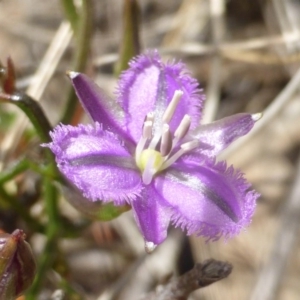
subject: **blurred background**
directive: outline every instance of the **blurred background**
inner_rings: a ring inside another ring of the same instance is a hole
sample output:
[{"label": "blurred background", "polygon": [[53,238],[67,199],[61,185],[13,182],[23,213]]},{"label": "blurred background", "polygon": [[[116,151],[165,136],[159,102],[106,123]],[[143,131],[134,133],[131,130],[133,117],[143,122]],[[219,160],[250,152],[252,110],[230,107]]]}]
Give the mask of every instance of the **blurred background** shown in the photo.
[{"label": "blurred background", "polygon": [[[261,193],[253,221],[247,230],[231,240],[206,243],[203,238],[187,237],[178,230],[171,229],[168,239],[151,255],[145,255],[143,241],[129,211],[109,222],[88,221],[60,196],[57,203],[62,217],[81,228],[56,239],[56,251],[49,254],[52,258],[35,293],[37,299],[120,299],[138,299],[172,274],[178,275],[192,268],[195,263],[210,258],[231,262],[234,268],[232,273],[228,278],[191,294],[190,299],[227,300],[293,300],[300,299],[300,242],[299,238],[300,210],[300,168],[298,164],[300,145],[300,1],[293,0],[136,0],[140,10],[133,18],[133,31],[139,32],[140,51],[157,48],[165,60],[171,59],[182,60],[199,81],[207,96],[203,122],[207,122],[240,112],[264,112],[264,116],[257,124],[253,133],[237,142],[224,152],[220,158],[241,169],[257,191]],[[124,45],[126,8],[130,0],[74,1],[80,16],[77,31],[67,21],[72,19],[65,5],[69,1],[0,0],[0,60],[4,63],[10,55],[16,68],[17,87],[39,101],[52,125],[57,124],[63,114],[68,123],[76,124],[80,120],[89,121],[78,106],[70,114],[64,113],[71,85],[65,75],[66,70],[79,69],[92,77],[112,96],[116,81],[116,63]],[[6,104],[0,104],[0,130],[1,172],[6,170],[24,154],[36,163],[43,163],[39,147],[40,141],[29,126],[23,113],[16,107]],[[5,182],[5,191],[19,201],[31,216],[43,224],[47,223],[48,217],[41,191],[41,176],[30,169]],[[35,232],[13,208],[0,210],[0,227],[8,233],[17,228],[24,229],[38,262],[47,241],[47,234]]]}]

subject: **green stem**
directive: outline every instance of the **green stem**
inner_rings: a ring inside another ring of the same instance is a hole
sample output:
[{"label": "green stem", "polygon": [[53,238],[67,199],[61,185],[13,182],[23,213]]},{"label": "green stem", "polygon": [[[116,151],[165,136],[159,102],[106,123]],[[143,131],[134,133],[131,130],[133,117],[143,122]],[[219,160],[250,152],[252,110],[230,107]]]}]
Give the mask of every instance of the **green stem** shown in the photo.
[{"label": "green stem", "polygon": [[140,12],[137,0],[124,0],[123,19],[123,38],[120,47],[120,52],[119,59],[116,64],[114,72],[117,77],[120,73],[128,68],[128,63],[132,57],[140,53],[139,30],[140,16]]},{"label": "green stem", "polygon": [[50,142],[50,137],[49,133],[52,129],[50,124],[38,102],[34,100],[29,96],[23,93],[17,92],[11,94],[0,94],[0,100],[17,105],[27,116],[33,125],[37,132],[42,142]]},{"label": "green stem", "polygon": [[49,171],[49,168],[41,166],[36,163],[33,162],[26,158],[24,158],[13,164],[14,165],[9,168],[4,170],[0,173],[0,184],[2,184],[8,181],[12,180],[18,175],[29,169],[43,176],[45,176],[49,178],[50,179],[55,180],[63,183],[63,179],[55,173]]},{"label": "green stem", "polygon": [[29,168],[28,164],[28,160],[25,158],[20,160],[10,168],[8,169],[6,169],[0,173],[0,185],[1,185],[6,182],[11,180],[15,178],[14,177],[25,171]]},{"label": "green stem", "polygon": [[[90,48],[90,43],[92,24],[92,0],[83,0],[81,9],[80,18],[77,28],[75,32],[76,44],[76,50],[74,58],[74,61],[72,69],[78,72],[83,72],[85,68],[88,57],[88,55]],[[75,112],[77,103],[77,99],[74,90],[70,87],[67,98],[66,106],[61,122],[65,124],[69,124]]]},{"label": "green stem", "polygon": [[66,16],[71,25],[72,28],[74,32],[76,32],[79,18],[76,8],[76,7],[73,0],[61,0],[62,5]]},{"label": "green stem", "polygon": [[33,283],[26,295],[26,300],[33,300],[37,299],[38,294],[42,286],[42,284],[45,278],[45,274],[52,266],[55,259],[55,253],[57,253],[57,240],[59,236],[60,228],[60,217],[58,207],[58,193],[56,188],[48,178],[44,178],[44,189],[45,205],[45,209],[49,219],[47,224],[46,233],[47,241],[43,252],[39,260],[37,274]]},{"label": "green stem", "polygon": [[7,207],[11,209],[15,212],[19,214],[29,227],[35,232],[44,232],[44,228],[39,222],[35,220],[18,200],[7,193],[3,187],[4,186],[0,186],[0,196],[4,202],[3,204]]},{"label": "green stem", "polygon": [[60,283],[61,288],[64,290],[67,296],[67,299],[72,300],[83,300],[84,298],[79,294],[75,290],[69,283],[68,281],[63,278],[62,279]]}]

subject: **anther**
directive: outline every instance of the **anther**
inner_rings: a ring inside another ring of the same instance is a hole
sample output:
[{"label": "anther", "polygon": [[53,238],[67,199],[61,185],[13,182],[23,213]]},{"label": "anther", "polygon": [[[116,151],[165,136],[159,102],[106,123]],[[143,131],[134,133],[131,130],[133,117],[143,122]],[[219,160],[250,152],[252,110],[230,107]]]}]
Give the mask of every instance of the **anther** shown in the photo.
[{"label": "anther", "polygon": [[141,154],[145,147],[147,140],[151,138],[152,136],[152,128],[153,124],[152,121],[145,121],[143,125],[143,129],[142,136],[139,141],[136,148],[136,152],[135,157],[136,157],[136,161],[137,163],[140,159]]},{"label": "anther", "polygon": [[154,114],[155,113],[151,112],[147,114],[145,120],[146,121],[151,121],[153,124],[154,120]]},{"label": "anther", "polygon": [[185,143],[181,145],[179,150],[172,156],[163,163],[160,169],[161,170],[163,170],[169,167],[170,166],[183,155],[187,152],[194,149],[198,147],[199,143],[197,140],[192,140],[192,141]]},{"label": "anther", "polygon": [[193,140],[188,142],[187,142],[183,144],[180,146],[185,152],[190,151],[196,148],[197,146],[198,148],[199,142],[198,140]]},{"label": "anther", "polygon": [[190,127],[191,121],[191,117],[189,115],[185,115],[181,121],[174,134],[174,137],[178,139],[179,140],[183,138],[187,133]]},{"label": "anther", "polygon": [[143,131],[143,138],[148,139],[150,139],[152,136],[152,132],[153,122],[151,121],[146,121],[144,122]]},{"label": "anther", "polygon": [[164,123],[169,123],[173,116],[177,106],[183,94],[184,93],[180,90],[176,90],[173,96],[173,97],[165,111],[162,119]]},{"label": "anther", "polygon": [[160,147],[160,152],[163,157],[169,154],[172,148],[172,138],[171,133],[169,127],[169,125],[165,124],[164,123],[163,128],[161,140]]}]

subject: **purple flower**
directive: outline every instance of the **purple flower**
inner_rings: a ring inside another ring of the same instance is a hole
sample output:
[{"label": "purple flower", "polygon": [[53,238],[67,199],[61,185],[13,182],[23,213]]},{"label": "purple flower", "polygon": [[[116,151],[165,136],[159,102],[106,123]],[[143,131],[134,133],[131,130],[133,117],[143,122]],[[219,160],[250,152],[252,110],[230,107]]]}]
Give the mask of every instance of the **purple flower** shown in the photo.
[{"label": "purple flower", "polygon": [[205,125],[199,125],[204,98],[195,79],[191,77],[182,63],[163,63],[156,51],[134,58],[130,63],[130,68],[122,74],[117,87],[117,102],[108,98],[102,90],[85,75],[73,72],[68,73],[76,92],[83,106],[94,122],[94,125],[80,125],[76,127],[65,125],[58,125],[51,134],[53,141],[47,145],[55,155],[58,167],[65,176],[83,195],[87,201],[108,203],[112,201],[116,205],[131,204],[137,224],[144,237],[147,252],[153,250],[156,245],[162,243],[167,235],[167,230],[170,223],[180,227],[190,234],[202,235],[209,239],[217,239],[222,235],[229,237],[239,233],[243,227],[249,224],[259,195],[254,191],[249,189],[250,185],[244,178],[242,173],[226,166],[225,162],[215,162],[216,155],[239,137],[248,133],[259,118],[260,114],[253,115],[245,113],[239,114]]}]

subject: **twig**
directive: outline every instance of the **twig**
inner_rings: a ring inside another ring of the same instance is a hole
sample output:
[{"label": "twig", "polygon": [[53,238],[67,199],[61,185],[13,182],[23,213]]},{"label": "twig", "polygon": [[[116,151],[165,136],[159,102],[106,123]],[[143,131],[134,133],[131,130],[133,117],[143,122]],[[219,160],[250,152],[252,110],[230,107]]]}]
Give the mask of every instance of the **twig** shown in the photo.
[{"label": "twig", "polygon": [[284,270],[286,266],[287,260],[294,245],[298,237],[297,231],[298,232],[300,224],[300,182],[300,157],[299,159],[297,169],[297,174],[293,186],[291,194],[287,201],[281,215],[281,224],[275,240],[270,260],[261,271],[250,299],[253,300],[258,300],[262,299],[266,300],[270,300],[274,299],[279,285],[284,275]]},{"label": "twig", "polygon": [[194,268],[176,279],[172,279],[167,285],[161,286],[154,292],[145,296],[140,300],[182,300],[187,299],[190,293],[197,289],[205,287],[213,283],[228,277],[232,270],[232,265],[226,262],[218,261],[213,259],[205,260],[202,264],[199,263],[194,266]]}]

